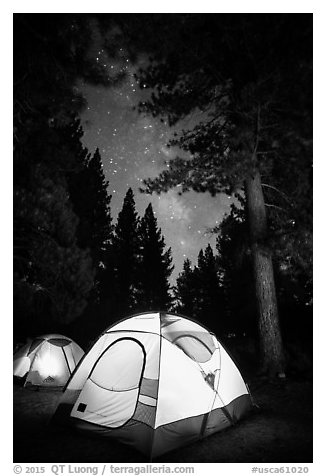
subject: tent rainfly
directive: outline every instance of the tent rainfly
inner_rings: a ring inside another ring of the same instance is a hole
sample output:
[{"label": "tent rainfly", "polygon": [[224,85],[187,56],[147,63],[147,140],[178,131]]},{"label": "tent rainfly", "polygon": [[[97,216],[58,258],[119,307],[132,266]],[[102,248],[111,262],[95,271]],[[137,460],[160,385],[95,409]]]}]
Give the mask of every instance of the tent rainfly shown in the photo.
[{"label": "tent rainfly", "polygon": [[14,354],[13,371],[15,377],[25,378],[24,386],[49,387],[61,387],[65,386],[77,364],[85,352],[73,341],[69,338],[58,334],[52,334],[50,335],[44,335],[36,338],[21,348]]},{"label": "tent rainfly", "polygon": [[193,442],[232,425],[247,413],[252,405],[250,395],[239,371],[229,355],[213,334],[196,322],[182,316],[158,312],[152,312],[135,315],[118,322],[103,332],[81,361],[72,376],[59,402],[54,418],[56,422],[69,423],[78,428],[103,436],[113,437],[136,448],[151,459],[176,448]]}]

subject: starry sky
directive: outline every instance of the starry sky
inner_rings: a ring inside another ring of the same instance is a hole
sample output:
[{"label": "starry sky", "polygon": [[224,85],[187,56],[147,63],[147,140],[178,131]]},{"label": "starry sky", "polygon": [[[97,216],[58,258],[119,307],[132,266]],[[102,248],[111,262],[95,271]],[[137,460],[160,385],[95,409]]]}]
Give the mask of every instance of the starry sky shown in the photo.
[{"label": "starry sky", "polygon": [[[149,195],[139,193],[143,178],[155,177],[167,166],[166,162],[182,152],[166,146],[174,131],[158,118],[138,113],[135,106],[146,98],[148,92],[139,88],[134,76],[137,67],[132,64],[121,47],[120,56],[114,60],[106,58],[104,50],[98,48],[94,53],[97,61],[104,65],[109,77],[114,77],[123,70],[126,79],[114,86],[102,87],[81,84],[80,88],[87,101],[87,106],[81,117],[84,131],[83,143],[92,154],[98,146],[102,159],[105,175],[109,183],[108,191],[111,196],[111,212],[114,224],[122,207],[125,195],[129,187],[133,189],[138,214],[142,217],[147,206],[151,202],[167,247],[171,247],[175,269],[171,277],[172,285],[182,269],[184,260],[188,257],[196,265],[199,251],[206,247],[209,242],[215,248],[216,237],[206,231],[219,223],[230,206],[230,198],[223,194],[212,197],[207,193],[188,192],[181,195],[177,187],[166,193]],[[196,120],[192,116],[188,121],[188,125]],[[187,127],[187,121],[178,127]]]}]

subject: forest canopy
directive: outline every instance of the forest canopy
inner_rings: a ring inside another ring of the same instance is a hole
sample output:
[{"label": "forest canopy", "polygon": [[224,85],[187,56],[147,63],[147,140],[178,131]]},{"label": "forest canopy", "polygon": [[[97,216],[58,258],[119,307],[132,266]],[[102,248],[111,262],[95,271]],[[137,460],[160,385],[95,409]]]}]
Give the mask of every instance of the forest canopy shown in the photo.
[{"label": "forest canopy", "polygon": [[[312,288],[312,14],[75,14],[14,14],[14,335],[17,340],[52,330],[66,330],[87,340],[115,320],[130,313],[158,308],[188,313],[223,336],[247,335],[259,342],[262,366],[267,372],[283,374],[286,360],[285,343],[311,334]],[[83,145],[82,113],[86,106],[79,82],[110,89],[124,83],[125,71],[109,73],[94,56],[94,44],[101,45],[108,58],[115,59],[123,47],[136,71],[135,84],[148,92],[147,99],[138,105],[139,112],[167,121],[174,129],[193,113],[198,119],[188,128],[179,128],[168,145],[180,151],[158,175],[144,180],[142,192],[163,194],[178,184],[180,193],[228,194],[238,204],[216,229],[216,245],[200,250],[196,264],[187,259],[175,283],[171,283],[173,249],[168,248],[151,203],[141,217],[136,208],[134,191],[129,187],[115,224],[111,212],[110,177],[104,173],[103,158],[99,149],[92,153]]]}]

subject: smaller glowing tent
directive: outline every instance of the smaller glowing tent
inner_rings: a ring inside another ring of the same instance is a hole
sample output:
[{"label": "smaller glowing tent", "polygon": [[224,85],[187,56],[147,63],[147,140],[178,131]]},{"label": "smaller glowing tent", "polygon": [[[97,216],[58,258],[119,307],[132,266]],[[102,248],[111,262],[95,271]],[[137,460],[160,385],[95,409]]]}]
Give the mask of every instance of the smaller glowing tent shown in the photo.
[{"label": "smaller glowing tent", "polygon": [[15,377],[24,378],[26,377],[24,385],[28,385],[42,387],[63,387],[67,382],[79,361],[85,352],[73,341],[69,338],[58,334],[52,334],[50,335],[44,335],[36,338],[21,348],[14,354],[13,371]]},{"label": "smaller glowing tent", "polygon": [[146,455],[153,458],[176,448],[196,441],[232,425],[245,415],[251,409],[251,397],[240,373],[234,362],[213,333],[194,321],[179,315],[159,312],[149,312],[126,318],[105,330],[81,361],[68,383],[62,396],[55,414],[55,422],[69,423],[79,429],[103,436],[115,438],[134,447]]}]

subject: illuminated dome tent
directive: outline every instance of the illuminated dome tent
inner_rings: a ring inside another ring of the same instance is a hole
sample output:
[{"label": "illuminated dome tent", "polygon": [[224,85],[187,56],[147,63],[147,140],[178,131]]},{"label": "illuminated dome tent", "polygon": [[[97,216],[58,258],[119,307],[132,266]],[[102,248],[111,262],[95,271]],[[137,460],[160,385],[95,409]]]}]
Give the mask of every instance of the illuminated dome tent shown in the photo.
[{"label": "illuminated dome tent", "polygon": [[60,400],[54,418],[56,422],[69,423],[78,428],[104,436],[114,437],[151,457],[156,457],[161,454],[197,440],[230,426],[242,417],[251,407],[251,399],[246,386],[237,367],[214,335],[197,323],[182,316],[156,312],[136,315],[118,322],[103,332],[85,356],[73,374]]},{"label": "illuminated dome tent", "polygon": [[67,382],[80,359],[84,355],[84,351],[73,341],[69,338],[58,334],[52,334],[41,336],[36,338],[30,343],[25,345],[14,354],[14,360],[13,364],[14,376],[22,378],[26,377],[24,385],[28,385],[42,387],[63,387]]}]

